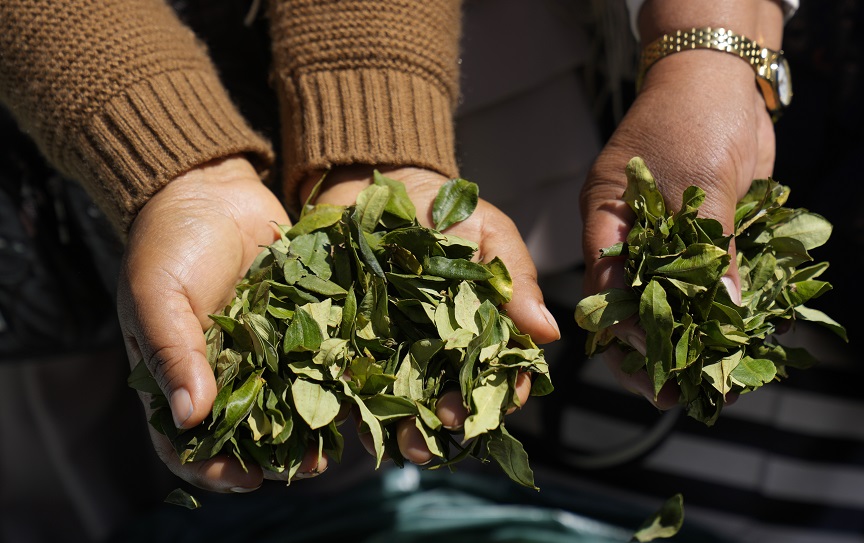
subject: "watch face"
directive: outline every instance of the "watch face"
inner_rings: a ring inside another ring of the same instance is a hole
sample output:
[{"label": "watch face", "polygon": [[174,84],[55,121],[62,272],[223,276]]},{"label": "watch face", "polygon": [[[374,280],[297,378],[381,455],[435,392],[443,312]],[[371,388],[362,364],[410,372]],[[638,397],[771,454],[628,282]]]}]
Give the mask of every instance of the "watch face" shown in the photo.
[{"label": "watch face", "polygon": [[788,63],[785,58],[781,57],[778,60],[776,71],[777,81],[777,89],[780,101],[784,107],[790,104],[792,97],[791,77]]}]

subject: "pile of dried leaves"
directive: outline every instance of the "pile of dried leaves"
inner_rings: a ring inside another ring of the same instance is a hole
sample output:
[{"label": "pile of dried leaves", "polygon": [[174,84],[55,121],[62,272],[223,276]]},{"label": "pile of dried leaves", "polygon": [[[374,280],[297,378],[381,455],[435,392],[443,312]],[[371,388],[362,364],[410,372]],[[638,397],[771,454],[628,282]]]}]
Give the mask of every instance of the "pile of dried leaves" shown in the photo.
[{"label": "pile of dried leaves", "polygon": [[[442,189],[432,207],[435,230],[421,226],[403,185],[376,172],[374,183],[359,194],[355,206],[307,205],[299,221],[262,252],[236,290],[238,296],[219,314],[211,317],[215,324],[206,333],[209,360],[219,388],[210,418],[196,428],[180,432],[174,427],[167,402],[145,366],[140,363],[129,380],[132,387],[153,393],[151,425],[170,438],[183,462],[203,460],[222,452],[272,471],[294,474],[310,444],[339,462],[344,442],[335,419],[345,401],[358,409],[363,429],[372,436],[377,468],[385,454],[401,465],[403,461],[396,444],[395,421],[412,416],[429,449],[440,460],[429,467],[449,466],[465,458],[494,459],[515,482],[534,488],[533,476],[523,446],[504,428],[504,413],[519,402],[514,390],[518,371],[533,372],[532,395],[542,395],[553,391],[544,354],[498,307],[511,299],[513,282],[499,258],[487,263],[472,262],[476,243],[440,232],[470,216],[478,202],[478,186],[461,179],[450,180]],[[449,387],[458,387],[469,413],[461,440],[444,428],[435,413],[437,399]]]},{"label": "pile of dried leaves", "polygon": [[[816,362],[805,349],[781,346],[775,335],[780,324],[801,319],[821,324],[847,340],[845,329],[824,313],[803,305],[831,289],[831,284],[817,279],[828,268],[828,262],[814,263],[809,251],[826,243],[833,227],[822,217],[805,209],[784,208],[790,190],[770,179],[755,180],[747,194],[736,207],[734,236],[723,236],[722,226],[716,220],[696,217],[706,194],[694,185],[684,192],[680,211],[669,213],[652,176],[639,157],[632,159],[626,169],[628,185],[623,197],[637,216],[626,242],[603,250],[601,257],[626,257],[625,270],[629,288],[608,290],[581,300],[574,315],[578,324],[590,332],[587,347],[589,356],[613,343],[625,350],[624,369],[629,373],[647,369],[656,395],[668,380],[679,384],[680,400],[690,416],[711,426],[718,419],[727,393],[747,393],[787,374],[785,368],[808,368]],[[640,354],[614,337],[609,327],[634,316],[646,333],[646,355]],[[741,305],[734,304],[720,279],[730,266],[729,244],[734,237],[742,291]]]}]

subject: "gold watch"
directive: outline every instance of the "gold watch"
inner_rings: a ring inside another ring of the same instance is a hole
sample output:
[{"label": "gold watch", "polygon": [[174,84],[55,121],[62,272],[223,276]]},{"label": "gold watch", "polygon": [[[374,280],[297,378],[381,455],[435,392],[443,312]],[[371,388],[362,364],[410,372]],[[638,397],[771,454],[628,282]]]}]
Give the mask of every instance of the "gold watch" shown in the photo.
[{"label": "gold watch", "polygon": [[784,108],[788,106],[792,98],[792,89],[789,65],[782,52],[766,48],[754,41],[725,29],[707,27],[681,30],[662,36],[645,47],[642,52],[636,84],[637,92],[641,87],[645,73],[658,60],[673,53],[693,49],[711,49],[729,53],[738,56],[750,64],[755,73],[758,86],[765,100],[767,108],[775,121]]}]

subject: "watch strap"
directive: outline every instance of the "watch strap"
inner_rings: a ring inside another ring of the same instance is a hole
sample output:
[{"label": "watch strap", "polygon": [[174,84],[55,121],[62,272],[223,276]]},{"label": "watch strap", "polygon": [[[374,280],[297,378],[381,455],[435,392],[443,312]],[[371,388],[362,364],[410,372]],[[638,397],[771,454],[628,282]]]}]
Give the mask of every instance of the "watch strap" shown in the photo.
[{"label": "watch strap", "polygon": [[732,54],[738,56],[750,64],[759,76],[758,68],[765,62],[769,54],[769,50],[752,40],[723,28],[704,27],[685,30],[678,30],[672,33],[665,34],[647,45],[642,51],[636,83],[637,93],[641,86],[646,72],[655,62],[664,57],[677,52],[695,49],[712,49]]}]

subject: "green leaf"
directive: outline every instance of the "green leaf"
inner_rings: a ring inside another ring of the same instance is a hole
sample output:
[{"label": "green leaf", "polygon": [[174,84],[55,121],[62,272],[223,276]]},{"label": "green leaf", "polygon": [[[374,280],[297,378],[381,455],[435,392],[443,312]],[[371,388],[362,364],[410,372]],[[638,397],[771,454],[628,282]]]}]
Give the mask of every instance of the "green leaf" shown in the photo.
[{"label": "green leaf", "polygon": [[373,232],[377,226],[385,210],[390,199],[391,191],[389,187],[385,184],[372,184],[360,192],[357,197],[357,201],[353,217],[359,226],[360,230],[367,232]]},{"label": "green leaf", "polygon": [[404,270],[416,275],[421,275],[424,271],[422,265],[414,255],[413,253],[401,246],[391,246],[393,262]]},{"label": "green leaf", "polygon": [[339,399],[333,392],[316,383],[298,378],[292,384],[291,391],[297,413],[302,417],[312,430],[328,425],[338,414],[340,407]]},{"label": "green leaf", "polygon": [[225,414],[212,433],[212,453],[206,456],[211,457],[221,448],[222,444],[232,436],[235,428],[247,417],[263,385],[261,377],[263,368],[250,375],[242,385],[242,386],[231,393],[226,403]]},{"label": "green leaf", "polygon": [[628,182],[624,195],[624,199],[637,214],[642,210],[652,217],[663,217],[665,213],[665,206],[662,195],[657,189],[655,179],[642,158],[634,157],[627,164],[625,171]]},{"label": "green leaf", "polygon": [[415,420],[415,426],[422,436],[427,447],[434,456],[441,458],[445,458],[446,454],[440,443],[435,431],[427,426],[424,419],[417,417]]},{"label": "green leaf", "polygon": [[707,291],[707,287],[690,283],[669,277],[662,277],[662,280],[679,290],[685,296],[689,298],[693,298]]},{"label": "green leaf", "polygon": [[757,346],[754,350],[755,355],[759,357],[768,359],[774,363],[776,367],[788,366],[801,369],[806,369],[815,366],[819,361],[804,348],[790,347],[765,343]]},{"label": "green leaf", "polygon": [[665,291],[658,281],[652,279],[644,290],[639,303],[639,321],[646,332],[646,353],[648,373],[652,377],[654,392],[656,398],[673,366],[673,353],[672,334],[674,323],[671,306],[669,305]]},{"label": "green leaf", "polygon": [[[586,351],[590,356],[617,342],[609,327],[631,315],[632,299],[640,300],[638,324],[646,331],[648,357],[631,352],[625,356],[624,369],[631,372],[646,368],[656,390],[671,378],[675,378],[688,415],[710,426],[719,418],[727,392],[750,392],[779,377],[786,377],[786,367],[804,368],[812,366],[816,360],[803,349],[794,349],[766,343],[785,321],[808,320],[829,328],[846,340],[846,329],[825,314],[802,305],[830,291],[831,284],[816,279],[827,269],[827,263],[813,263],[808,251],[825,243],[831,234],[831,224],[821,216],[802,209],[784,208],[790,190],[770,179],[754,179],[748,192],[735,208],[735,236],[724,235],[723,226],[718,220],[697,216],[705,200],[705,191],[693,185],[682,194],[681,209],[670,215],[654,179],[641,159],[636,156],[626,167],[627,187],[622,198],[636,215],[625,242],[601,251],[602,256],[622,256],[627,286],[620,295],[625,309],[611,313],[612,301],[596,294],[580,301],[575,316],[578,324],[587,330]],[[721,279],[731,263],[728,252],[734,240],[742,293],[741,304],[733,302]],[[483,356],[492,356],[495,347],[486,347]]]},{"label": "green leaf", "polygon": [[390,197],[384,209],[385,213],[401,220],[397,221],[386,221],[388,227],[393,228],[408,223],[412,223],[416,217],[416,209],[409,197],[403,183],[386,177],[377,170],[373,172],[374,178],[374,183],[377,185],[387,186],[390,190]]},{"label": "green leaf", "polygon": [[415,402],[417,410],[418,417],[423,423],[428,428],[435,431],[439,430],[443,425],[438,416],[420,402]]},{"label": "green leaf", "polygon": [[342,312],[342,323],[340,329],[340,337],[343,339],[350,339],[354,333],[355,329],[355,322],[358,308],[353,285],[349,289],[346,296]]},{"label": "green leaf", "polygon": [[340,206],[328,204],[318,204],[307,211],[303,216],[286,234],[289,239],[294,239],[299,236],[311,233],[317,230],[325,229],[337,223],[342,217],[345,209],[344,206]]},{"label": "green leaf", "polygon": [[322,338],[321,327],[305,310],[298,308],[294,313],[294,317],[290,324],[285,331],[283,343],[283,353],[287,353],[295,351],[313,351],[318,350],[321,346]]},{"label": "green leaf", "polygon": [[774,232],[774,238],[792,238],[798,240],[803,245],[805,249],[810,250],[820,246],[827,242],[832,232],[832,225],[822,216],[814,213],[804,212],[796,215],[788,221],[778,226]]},{"label": "green leaf", "polygon": [[848,339],[845,328],[827,315],[822,311],[802,306],[794,308],[794,312],[797,318],[819,324],[834,332],[841,337],[844,341],[848,342]]},{"label": "green leaf", "polygon": [[832,289],[832,286],[827,282],[812,280],[806,280],[788,284],[788,289],[787,294],[789,302],[794,306],[800,306]]},{"label": "green leaf", "polygon": [[528,457],[521,443],[507,431],[503,424],[502,425],[489,433],[488,449],[491,456],[502,468],[511,479],[521,485],[536,490],[540,489],[535,485],[533,472],[529,466]]},{"label": "green leaf", "polygon": [[127,379],[127,384],[132,388],[139,391],[156,395],[163,395],[162,391],[158,384],[142,359],[136,365]]},{"label": "green leaf", "polygon": [[379,466],[383,458],[384,448],[384,434],[380,423],[374,415],[365,404],[365,402],[351,390],[348,382],[342,381],[344,393],[353,401],[358,408],[362,421],[366,426],[371,434],[376,461],[376,470]]},{"label": "green leaf", "polygon": [[448,233],[449,234],[441,234],[438,243],[447,258],[455,259],[459,258],[463,259],[470,260],[479,249],[477,243]]},{"label": "green leaf", "polygon": [[765,359],[755,359],[748,356],[743,356],[739,363],[731,373],[732,380],[741,384],[742,386],[756,388],[773,380],[776,374],[776,367],[772,361]]},{"label": "green leaf", "polygon": [[243,323],[252,339],[254,350],[258,359],[264,363],[271,371],[277,371],[278,361],[278,355],[276,351],[276,344],[278,340],[277,334],[273,326],[264,316],[253,313],[248,313],[243,316]]},{"label": "green leaf", "polygon": [[401,396],[386,394],[377,394],[364,400],[365,405],[374,416],[383,422],[399,419],[417,414],[417,408],[414,402]]},{"label": "green leaf", "polygon": [[623,242],[619,242],[607,248],[601,249],[600,257],[603,258],[624,256],[626,252],[627,246]]},{"label": "green leaf", "polygon": [[234,318],[222,315],[209,315],[209,318],[212,320],[233,339],[238,350],[245,351],[252,351],[252,340],[247,330],[244,326],[242,322]]},{"label": "green leaf", "polygon": [[493,278],[493,273],[481,264],[462,259],[451,259],[433,256],[429,258],[425,261],[424,266],[427,274],[434,275],[449,279],[481,281]]},{"label": "green leaf", "polygon": [[638,295],[628,290],[614,288],[585,298],[578,303],[575,312],[575,319],[578,325],[584,329],[593,332],[597,332],[624,320],[636,314],[639,308],[639,299]]},{"label": "green leaf", "polygon": [[464,422],[464,442],[498,427],[503,416],[502,408],[508,392],[507,382],[505,373],[500,372],[493,375],[482,385],[473,389],[471,396],[471,414]]},{"label": "green leaf", "polygon": [[749,286],[744,290],[762,290],[775,276],[777,269],[777,260],[772,253],[767,253],[760,256],[755,266],[751,269],[749,280]]},{"label": "green leaf", "polygon": [[331,275],[330,254],[330,243],[327,234],[323,232],[318,231],[311,234],[300,235],[293,240],[289,248],[289,256],[294,256],[300,260],[304,265],[316,275],[324,279],[329,279]]},{"label": "green leaf", "polygon": [[720,394],[724,396],[733,389],[730,377],[732,373],[738,366],[742,359],[743,351],[739,350],[715,363],[703,367],[702,372],[709,382]]},{"label": "green leaf", "polygon": [[400,246],[411,252],[420,262],[429,256],[445,256],[445,252],[439,244],[442,235],[423,227],[417,226],[415,227],[407,227],[393,230],[384,234],[379,242],[383,245]]},{"label": "green leaf", "polygon": [[351,383],[356,393],[366,396],[379,393],[392,384],[396,380],[396,376],[388,374],[384,374],[384,369],[382,365],[375,362],[375,359],[371,357],[357,357],[351,361],[348,369],[351,377]]},{"label": "green leaf", "polygon": [[[479,247],[474,242],[420,226],[403,184],[376,174],[375,183],[350,207],[305,204],[297,225],[277,225],[281,236],[257,255],[249,272],[236,286],[234,299],[213,319],[215,324],[204,335],[208,360],[218,388],[210,415],[199,427],[181,431],[175,428],[167,400],[159,394],[153,397],[150,424],[170,440],[181,462],[205,460],[221,453],[237,460],[245,470],[254,465],[289,478],[297,472],[310,443],[338,462],[345,443],[334,422],[342,402],[350,402],[361,418],[360,431],[370,433],[378,468],[386,451],[398,465],[402,460],[395,442],[395,421],[411,416],[430,451],[441,460],[435,467],[450,466],[472,455],[484,461],[489,457],[490,428],[499,433],[503,410],[515,404],[515,376],[519,370],[533,373],[532,395],[553,391],[543,351],[495,307],[512,297],[513,282],[500,258],[486,264],[471,262]],[[474,417],[468,425],[471,447],[461,448],[433,412],[447,385],[457,381]],[[455,179],[441,193],[435,210],[438,227],[443,229],[469,216],[479,198],[476,185]],[[502,438],[491,447],[510,452],[497,454],[514,479],[530,480],[524,451]],[[159,392],[142,364],[130,374],[130,385]]]},{"label": "green leaf", "polygon": [[384,272],[373,251],[369,244],[364,232],[360,226],[356,219],[352,219],[352,239],[356,241],[359,252],[363,261],[369,268],[372,273],[380,277],[384,277]]},{"label": "green leaf", "polygon": [[504,263],[497,255],[493,260],[484,265],[492,275],[488,280],[490,286],[501,296],[503,304],[512,301],[513,289],[513,284],[512,279]]},{"label": "green leaf", "polygon": [[327,280],[317,276],[306,276],[299,279],[296,284],[300,287],[308,291],[333,298],[341,298],[347,294],[346,290],[334,282]]},{"label": "green leaf", "polygon": [[796,269],[794,273],[787,279],[789,283],[812,280],[822,275],[829,267],[829,262],[821,262],[802,268]]},{"label": "green leaf", "polygon": [[683,498],[682,494],[675,494],[664,503],[659,510],[648,518],[633,535],[631,541],[641,542],[648,542],[660,538],[669,538],[675,536],[680,530],[683,524],[684,517]]},{"label": "green leaf", "polygon": [[346,352],[348,341],[340,338],[329,338],[322,341],[320,349],[314,356],[313,361],[324,368],[328,368],[332,378],[341,376],[342,365],[346,357]]},{"label": "green leaf", "polygon": [[459,284],[458,291],[454,298],[455,310],[455,320],[460,327],[470,331],[474,334],[479,334],[479,329],[475,320],[475,316],[480,307],[481,303],[472,285],[468,281],[464,281]]},{"label": "green leaf", "polygon": [[728,253],[717,246],[703,243],[697,243],[687,247],[684,252],[679,255],[659,256],[648,256],[646,259],[647,273],[661,275],[688,282],[696,285],[709,286],[718,281],[728,268],[730,260]]},{"label": "green leaf", "polygon": [[477,185],[463,179],[451,179],[441,187],[433,203],[432,215],[436,230],[442,231],[453,225],[466,219],[473,213],[479,201],[479,189]]},{"label": "green leaf", "polygon": [[176,488],[168,494],[164,500],[165,503],[176,505],[192,510],[202,507],[202,505],[198,499],[181,488]]}]

